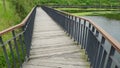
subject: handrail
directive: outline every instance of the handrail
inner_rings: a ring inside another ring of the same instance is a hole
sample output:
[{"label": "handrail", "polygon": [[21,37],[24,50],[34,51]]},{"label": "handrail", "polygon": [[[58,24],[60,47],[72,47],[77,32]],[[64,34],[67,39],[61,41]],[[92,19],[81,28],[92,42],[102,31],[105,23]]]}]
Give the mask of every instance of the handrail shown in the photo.
[{"label": "handrail", "polygon": [[[116,40],[110,35],[99,26],[92,21],[88,19],[81,17],[75,16],[69,13],[62,11],[58,10],[54,10],[53,8],[46,7],[43,7],[43,8],[48,14],[50,16],[56,21],[71,38],[72,39],[78,43],[76,44],[80,44],[80,47],[85,50],[85,54],[89,55],[88,56],[88,61],[90,61],[91,65],[91,67],[96,68],[104,68],[102,67],[109,68],[114,68],[112,67],[119,68],[120,66],[119,60],[120,54],[120,43]],[[112,65],[113,64],[115,65]]]},{"label": "handrail", "polygon": [[[24,61],[27,61],[29,59],[30,51],[31,44],[33,31],[35,17],[36,11],[36,7],[34,7],[24,19],[21,23],[11,27],[0,32],[0,45],[3,45],[1,46],[0,47],[1,51],[2,50],[3,55],[0,56],[4,57],[6,57],[2,59],[4,60],[0,60],[0,62],[5,61],[3,62],[5,63],[1,64],[0,65],[1,68],[7,67],[8,68],[13,68],[14,66],[14,68],[18,67],[16,68],[20,67],[21,68]],[[4,40],[4,37],[8,34],[5,33],[9,33],[7,32],[11,33],[8,35],[10,35],[13,37],[9,37],[9,39]],[[6,35],[4,36],[4,34],[6,34]],[[8,57],[12,56],[11,57],[11,58]],[[15,53],[17,54],[14,54]]]},{"label": "handrail", "polygon": [[35,7],[33,7],[31,11],[29,13],[24,19],[21,23],[11,27],[6,29],[2,31],[0,31],[0,36],[2,36],[4,34],[14,30],[15,29],[19,28],[25,25],[26,22],[29,17],[33,11]]},{"label": "handrail", "polygon": [[93,25],[105,38],[109,41],[116,50],[120,53],[120,43],[114,38],[104,30],[94,22],[89,19],[77,16],[74,15],[67,12],[62,11],[58,10],[56,10],[63,13],[69,15],[82,19],[87,21]]}]

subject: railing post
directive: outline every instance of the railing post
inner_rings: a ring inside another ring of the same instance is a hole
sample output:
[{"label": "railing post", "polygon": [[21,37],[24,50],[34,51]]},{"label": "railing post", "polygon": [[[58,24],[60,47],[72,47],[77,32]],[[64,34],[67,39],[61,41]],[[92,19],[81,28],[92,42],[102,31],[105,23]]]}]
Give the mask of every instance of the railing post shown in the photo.
[{"label": "railing post", "polygon": [[19,50],[16,38],[15,31],[13,29],[12,34],[14,39],[14,43],[16,51],[18,58],[21,68],[22,66],[22,64],[19,51],[17,50]]},{"label": "railing post", "polygon": [[99,35],[99,33],[96,29],[96,33],[95,36],[98,37]]},{"label": "railing post", "polygon": [[85,41],[86,29],[86,20],[84,20],[83,25],[83,32],[82,37],[83,35],[82,42],[84,42],[80,45],[84,46],[81,48],[85,48]]},{"label": "railing post", "polygon": [[6,60],[7,66],[9,68],[10,68],[10,62],[7,54],[5,45],[4,45],[1,35],[0,37],[0,41],[4,54]]},{"label": "railing post", "polygon": [[73,15],[71,21],[72,19],[72,24],[71,22],[72,26],[71,24],[72,28],[71,31],[72,29],[71,33],[72,31],[71,36],[73,39],[74,37],[74,22],[73,18],[74,18]]},{"label": "railing post", "polygon": [[[80,44],[82,44],[82,39],[83,35],[82,37],[83,29],[83,25],[81,20],[80,27]],[[82,49],[82,46],[81,47]]]},{"label": "railing post", "polygon": [[67,34],[69,37],[69,15],[67,13]]},{"label": "railing post", "polygon": [[26,58],[25,56],[26,62],[28,60],[29,56],[29,46],[28,41],[29,43],[28,37],[29,33],[28,35],[28,25],[25,29],[24,35],[24,39],[26,50]]},{"label": "railing post", "polygon": [[84,37],[85,27],[86,21],[85,19],[81,25],[81,47],[83,50],[84,46]]},{"label": "railing post", "polygon": [[72,40],[72,36],[73,28],[73,18],[74,17],[70,16],[70,32],[71,38]]},{"label": "railing post", "polygon": [[[72,39],[75,41],[77,41],[78,44],[81,44],[81,48],[84,48],[86,50],[86,54],[88,54],[88,59],[91,63],[91,67],[94,68],[103,68],[107,67],[108,68],[112,68],[110,67],[116,68],[120,67],[118,58],[117,56],[117,60],[116,58],[117,54],[119,56],[120,55],[116,52],[120,52],[119,42],[118,42],[108,34],[100,27],[93,22],[84,18],[74,16],[74,15],[69,14],[59,11],[55,10],[50,8],[44,7],[45,11],[66,31],[71,38]],[[105,47],[108,45],[112,46],[110,53],[110,55],[108,49]],[[64,23],[63,22],[65,17],[66,18],[67,18]],[[56,19],[56,15],[57,16],[58,16],[57,18],[62,18],[60,19]],[[79,19],[79,23],[78,20],[75,19],[77,18]],[[59,21],[62,19],[63,21]],[[66,17],[64,16],[69,15]],[[65,26],[62,25],[66,24],[65,25]]]},{"label": "railing post", "polygon": [[80,30],[81,24],[81,19],[79,19],[78,26],[79,24],[78,31],[78,44],[80,44],[80,40],[81,30],[80,32],[81,28]]},{"label": "railing post", "polygon": [[75,42],[76,30],[76,17],[73,17],[73,38]]},{"label": "railing post", "polygon": [[105,43],[105,38],[103,36],[101,39],[101,43],[100,43],[102,47],[102,51],[101,56],[99,63],[99,66],[97,67],[101,68],[101,67],[103,63],[101,62],[103,62],[105,57],[106,57],[106,52],[103,47],[103,46]]},{"label": "railing post", "polygon": [[[99,58],[98,57],[102,55],[98,55],[101,53],[99,52],[103,52],[99,50],[102,49],[102,44],[101,46],[100,42],[98,42],[98,46],[95,58],[96,58],[94,61],[93,68],[96,68],[97,62],[98,64],[98,60]],[[96,29],[95,37],[96,35],[96,38],[99,38],[99,33]]]},{"label": "railing post", "polygon": [[69,20],[68,24],[69,24],[68,28],[68,32],[69,36],[71,36],[70,31],[71,33],[71,25],[70,14],[69,16]]},{"label": "railing post", "polygon": [[111,47],[108,59],[107,63],[106,68],[111,68],[112,61],[111,57],[114,55],[115,51],[115,50],[111,45]]},{"label": "railing post", "polygon": [[24,45],[22,39],[22,35],[19,35],[19,39],[21,46],[22,53],[25,60],[25,54]]},{"label": "railing post", "polygon": [[86,26],[85,27],[85,45],[84,43],[85,47],[84,47],[86,51],[87,45],[88,33],[89,29],[87,25],[88,24],[86,20],[86,24],[85,22]]},{"label": "railing post", "polygon": [[74,17],[75,28],[74,29],[74,41],[78,40],[76,39],[77,35],[77,17]]},{"label": "railing post", "polygon": [[[11,27],[0,32],[0,42],[1,52],[2,50],[1,56],[0,58],[3,59],[2,65],[0,65],[0,67],[3,66],[5,68],[22,68],[22,64],[24,58],[25,61],[26,58],[25,57],[27,53],[27,57],[29,54],[30,53],[26,50],[24,49],[27,49],[27,46],[31,43],[32,35],[33,28],[35,15],[36,8],[33,8],[31,11],[21,23]],[[12,38],[9,36],[10,38],[8,39],[4,42],[2,38],[3,37],[7,35],[8,36],[9,34],[6,33],[11,33],[10,35],[12,35]],[[22,37],[24,33],[25,33],[28,28],[28,32],[27,30],[28,33],[26,35],[28,39],[25,40],[22,38],[24,37]],[[19,33],[17,33],[19,34],[15,33],[15,29],[17,32],[17,29]],[[28,45],[23,45],[27,42],[26,41],[28,41],[27,43]],[[19,29],[23,28],[21,33],[21,29],[20,31]],[[31,23],[29,24],[28,22],[30,21]],[[26,42],[23,42],[23,40],[25,41]],[[25,53],[25,51],[26,51],[28,52]],[[24,47],[26,46],[26,48]]]},{"label": "railing post", "polygon": [[10,49],[11,55],[13,60],[14,68],[16,68],[16,63],[13,50],[12,47],[11,41],[9,41],[8,44]]},{"label": "railing post", "polygon": [[78,41],[79,33],[79,25],[78,18],[76,18],[76,24],[77,22],[76,27],[77,25],[76,30],[76,39],[78,45]]}]

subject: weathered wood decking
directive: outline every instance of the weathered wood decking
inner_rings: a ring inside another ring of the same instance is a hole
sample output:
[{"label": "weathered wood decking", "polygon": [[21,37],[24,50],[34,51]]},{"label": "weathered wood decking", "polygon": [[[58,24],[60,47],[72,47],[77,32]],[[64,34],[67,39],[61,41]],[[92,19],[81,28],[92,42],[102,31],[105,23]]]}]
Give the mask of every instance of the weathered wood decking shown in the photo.
[{"label": "weathered wood decking", "polygon": [[86,57],[84,53],[84,50],[81,50],[79,45],[76,45],[74,41],[73,43],[73,40],[69,38],[66,34],[60,27],[60,26],[55,23],[56,22],[52,20],[41,8],[37,8],[36,16],[35,21],[33,36],[31,49],[30,54],[30,60],[23,65],[23,68],[90,68],[89,63],[88,61],[87,63]]}]

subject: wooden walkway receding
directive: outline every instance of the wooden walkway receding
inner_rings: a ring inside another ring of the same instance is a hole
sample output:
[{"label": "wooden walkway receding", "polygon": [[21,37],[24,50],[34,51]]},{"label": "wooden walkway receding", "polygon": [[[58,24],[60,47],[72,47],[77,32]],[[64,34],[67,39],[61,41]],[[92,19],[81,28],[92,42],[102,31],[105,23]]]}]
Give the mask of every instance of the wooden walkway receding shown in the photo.
[{"label": "wooden walkway receding", "polygon": [[33,33],[32,44],[30,52],[30,60],[28,62],[24,63],[23,68],[90,68],[90,63],[87,61],[86,56],[84,52],[84,50],[80,49],[80,45],[76,45],[76,43],[68,36],[67,35],[60,26],[56,23],[55,22],[45,11],[40,8],[37,8],[35,19],[34,29]]}]

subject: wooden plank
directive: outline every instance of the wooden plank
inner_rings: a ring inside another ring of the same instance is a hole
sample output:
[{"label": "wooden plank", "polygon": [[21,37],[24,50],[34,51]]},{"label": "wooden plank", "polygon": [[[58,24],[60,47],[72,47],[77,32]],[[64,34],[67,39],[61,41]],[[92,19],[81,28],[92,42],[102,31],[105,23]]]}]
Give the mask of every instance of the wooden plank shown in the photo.
[{"label": "wooden plank", "polygon": [[43,45],[39,45],[33,46],[35,45],[31,46],[31,49],[38,49],[51,47],[56,46],[56,47],[59,46],[57,47],[61,46],[65,46],[74,45],[74,43],[72,42],[68,43],[54,43],[54,45],[52,44],[46,44],[45,46]]},{"label": "wooden plank", "polygon": [[57,50],[58,51],[63,51],[67,49],[73,50],[72,49],[74,50],[77,49],[81,50],[77,47],[75,46],[77,45],[69,45],[65,46],[67,45],[63,45],[61,46],[52,46],[44,48],[37,49],[31,50],[31,53],[40,52],[44,52],[42,51],[47,52],[48,51],[49,52],[53,50],[53,51]]},{"label": "wooden plank", "polygon": [[86,61],[87,55],[86,57],[85,53],[83,49],[80,49],[80,45],[76,45],[76,43],[71,39],[66,34],[63,30],[59,25],[55,23],[55,21],[50,18],[41,8],[37,8],[36,16],[35,20],[34,31],[33,36],[31,49],[30,54],[30,60],[23,65],[23,68],[34,68],[32,67],[39,68],[90,68],[90,65],[88,61]]},{"label": "wooden plank", "polygon": [[31,65],[26,65],[22,68],[52,68],[54,67],[46,66],[41,66],[35,65],[29,64]]},{"label": "wooden plank", "polygon": [[58,50],[55,51],[53,50],[49,52],[46,52],[44,51],[40,53],[34,53],[33,55],[33,52],[30,56],[30,58],[36,58],[48,56],[59,55],[67,53],[77,52],[81,50],[78,49],[74,49],[76,50],[71,50],[59,51],[60,50],[56,51]]},{"label": "wooden plank", "polygon": [[38,61],[40,62],[36,61],[31,61],[28,63],[26,64],[37,66],[43,66],[55,68],[90,68],[88,63],[85,63],[79,62],[78,65],[73,62],[69,62],[72,64],[66,63],[57,63],[53,62],[49,61],[51,62],[45,61]]}]

